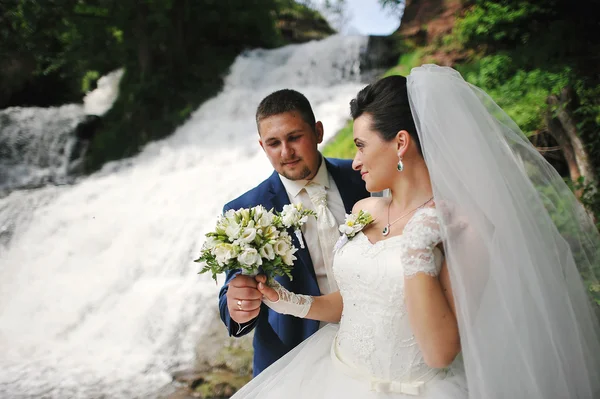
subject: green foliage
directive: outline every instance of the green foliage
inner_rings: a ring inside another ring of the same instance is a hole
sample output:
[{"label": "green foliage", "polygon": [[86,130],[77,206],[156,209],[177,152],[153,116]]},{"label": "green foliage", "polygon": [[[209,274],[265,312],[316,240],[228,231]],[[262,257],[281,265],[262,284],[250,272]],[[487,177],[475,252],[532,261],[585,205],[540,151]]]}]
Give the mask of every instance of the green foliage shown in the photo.
[{"label": "green foliage", "polygon": [[86,93],[93,89],[93,82],[97,81],[100,77],[101,77],[99,72],[97,71],[90,71],[86,72],[82,80],[82,87],[81,89],[83,93]]},{"label": "green foliage", "polygon": [[353,120],[349,120],[347,124],[338,132],[332,140],[327,143],[323,150],[324,156],[329,157],[347,159],[353,159],[356,153],[356,148],[353,139]]},{"label": "green foliage", "polygon": [[[584,142],[597,176],[600,176],[600,88],[595,57],[600,47],[600,41],[590,39],[590,32],[597,28],[597,18],[590,10],[595,2],[587,0],[575,3],[565,0],[553,0],[542,2],[523,0],[512,0],[500,2],[476,0],[474,4],[456,24],[454,34],[463,46],[477,50],[483,55],[473,63],[458,68],[468,81],[484,89],[515,121],[526,134],[545,129],[543,115],[549,110],[546,101],[551,94],[558,95],[565,87],[571,87],[576,91],[578,102],[567,105],[575,114],[578,133]],[[588,211],[600,221],[600,198],[598,181],[581,181],[574,182],[567,181],[573,190],[581,193],[580,199]],[[567,240],[578,232],[569,232],[565,226],[570,226],[573,221],[568,218],[573,212],[559,195],[553,195],[551,204],[553,221]],[[600,304],[600,285],[586,270],[582,270],[582,277],[596,303]],[[592,261],[596,276],[600,274],[600,254],[574,253],[575,258],[579,257]],[[546,193],[546,199],[550,198],[552,193]]]},{"label": "green foliage", "polygon": [[476,1],[476,6],[470,9],[458,22],[455,27],[456,36],[466,44],[473,45],[495,43],[526,43],[530,37],[530,32],[526,27],[531,21],[547,17],[552,11],[548,5],[556,2],[550,1],[544,6],[526,1],[508,1],[504,2]]},{"label": "green foliage", "polygon": [[119,99],[105,117],[100,131],[94,136],[86,157],[86,171],[94,171],[107,161],[133,155],[147,142],[166,136],[185,120],[195,108],[221,88],[224,73],[237,55],[246,48],[272,48],[285,43],[278,24],[282,17],[322,18],[319,14],[291,0],[156,0],[139,2],[134,0],[14,0],[2,4],[0,12],[0,84],[0,104],[27,105],[50,105],[81,101],[83,94],[93,88],[98,77],[122,66],[126,72],[121,82]]},{"label": "green foliage", "polygon": [[[589,152],[592,156],[591,161],[595,171],[597,180],[600,176],[600,84],[594,84],[592,79],[580,79],[573,85],[579,100],[577,104],[573,104],[574,113],[577,118],[579,132]],[[594,213],[600,223],[600,194],[596,193],[594,196],[593,204]],[[600,189],[600,182],[595,181],[595,187]],[[589,206],[592,206],[590,202]]]},{"label": "green foliage", "polygon": [[457,38],[465,45],[474,49],[484,50],[488,55],[500,51],[507,51],[511,53],[514,60],[527,69],[538,67],[549,70],[556,68],[561,71],[565,66],[586,77],[596,73],[596,56],[600,47],[600,41],[592,39],[589,32],[597,31],[597,19],[594,13],[589,12],[596,4],[596,0],[582,0],[575,3],[568,0],[550,0],[542,2],[531,0],[511,0],[500,2],[485,0],[476,0],[463,17],[457,20],[454,31]]},{"label": "green foliage", "polygon": [[102,131],[95,135],[86,158],[86,171],[93,171],[106,162],[136,154],[145,143],[165,137],[188,118],[191,112],[221,88],[223,73],[242,49],[256,47],[273,47],[283,43],[275,25],[276,15],[269,10],[277,10],[277,0],[257,0],[252,2],[203,0],[156,0],[140,5],[132,1],[105,0],[102,4],[108,5],[115,24],[109,31],[111,37],[121,49],[123,56],[119,63],[125,67],[126,72],[121,82],[119,98],[105,118]]},{"label": "green foliage", "polygon": [[572,73],[568,69],[558,72],[551,72],[536,68],[527,71],[519,67],[507,53],[496,53],[496,54],[483,57],[474,63],[456,67],[466,80],[484,90],[497,102],[527,135],[533,134],[543,126],[543,114],[547,108],[546,99],[549,94],[558,92],[569,83],[572,78]]},{"label": "green foliage", "polygon": [[415,50],[401,54],[399,58],[398,64],[390,69],[384,73],[383,77],[395,75],[407,76],[410,73],[411,69],[420,65],[423,54],[422,50],[416,49]]},{"label": "green foliage", "polygon": [[[118,66],[118,54],[117,42],[110,32],[112,26],[111,21],[107,19],[107,10],[101,7],[86,7],[84,1],[68,0],[16,0],[4,6],[0,16],[0,50],[7,61],[25,58],[32,67],[24,71],[20,84],[8,88],[13,92],[25,88],[26,84],[38,84],[42,93],[39,100],[40,105],[79,100],[81,96],[80,85],[86,72],[90,70],[95,70],[103,74]],[[34,100],[24,102],[35,102],[36,93],[34,89],[29,97]],[[11,78],[0,73],[0,80]]]},{"label": "green foliage", "polygon": [[276,0],[277,6],[277,12],[279,17],[285,16],[288,17],[292,17],[295,19],[311,19],[316,20],[323,17],[315,10],[313,3],[309,1],[281,0]]}]

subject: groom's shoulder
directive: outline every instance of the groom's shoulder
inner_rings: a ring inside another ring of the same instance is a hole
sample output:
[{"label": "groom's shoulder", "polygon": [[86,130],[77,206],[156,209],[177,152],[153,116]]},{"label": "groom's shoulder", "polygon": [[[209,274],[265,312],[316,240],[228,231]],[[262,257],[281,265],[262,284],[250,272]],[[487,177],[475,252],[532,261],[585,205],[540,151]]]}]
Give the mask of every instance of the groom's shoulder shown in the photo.
[{"label": "groom's shoulder", "polygon": [[224,209],[236,209],[252,207],[259,205],[263,203],[268,192],[271,190],[273,175],[263,181],[259,184],[253,188],[244,193],[238,197],[230,201],[225,205]]},{"label": "groom's shoulder", "polygon": [[352,164],[353,160],[351,159],[332,158],[326,157],[328,158],[325,158],[328,162],[335,166],[342,168],[352,169]]}]

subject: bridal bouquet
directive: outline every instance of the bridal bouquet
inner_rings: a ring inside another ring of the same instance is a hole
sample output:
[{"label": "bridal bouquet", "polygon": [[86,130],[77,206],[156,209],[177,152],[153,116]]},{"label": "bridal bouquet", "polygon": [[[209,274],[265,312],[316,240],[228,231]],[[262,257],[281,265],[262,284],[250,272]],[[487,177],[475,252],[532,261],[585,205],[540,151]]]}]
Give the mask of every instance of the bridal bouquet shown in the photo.
[{"label": "bridal bouquet", "polygon": [[276,276],[286,275],[292,279],[291,271],[295,258],[294,254],[298,249],[293,246],[293,242],[286,229],[293,228],[301,247],[304,248],[300,227],[307,221],[309,216],[316,216],[314,212],[303,208],[301,204],[285,205],[281,213],[269,211],[261,205],[248,209],[229,210],[219,217],[215,229],[206,234],[207,238],[202,247],[200,255],[195,261],[204,265],[199,274],[210,271],[215,282],[217,274],[241,269],[243,274],[253,276],[263,272],[270,280]]}]

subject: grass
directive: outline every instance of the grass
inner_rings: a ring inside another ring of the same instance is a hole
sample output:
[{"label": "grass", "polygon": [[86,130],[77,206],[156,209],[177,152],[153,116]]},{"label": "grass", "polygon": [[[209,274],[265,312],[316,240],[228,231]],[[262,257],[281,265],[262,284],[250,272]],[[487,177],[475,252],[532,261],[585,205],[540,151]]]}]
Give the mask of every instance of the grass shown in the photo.
[{"label": "grass", "polygon": [[422,57],[423,55],[421,50],[415,50],[413,51],[402,54],[399,58],[398,65],[395,66],[386,71],[382,77],[384,77],[396,75],[407,76],[410,72],[412,68],[422,65]]},{"label": "grass", "polygon": [[346,124],[323,149],[323,154],[327,157],[347,159],[353,159],[356,152],[356,148],[353,141],[353,121],[349,120]]}]

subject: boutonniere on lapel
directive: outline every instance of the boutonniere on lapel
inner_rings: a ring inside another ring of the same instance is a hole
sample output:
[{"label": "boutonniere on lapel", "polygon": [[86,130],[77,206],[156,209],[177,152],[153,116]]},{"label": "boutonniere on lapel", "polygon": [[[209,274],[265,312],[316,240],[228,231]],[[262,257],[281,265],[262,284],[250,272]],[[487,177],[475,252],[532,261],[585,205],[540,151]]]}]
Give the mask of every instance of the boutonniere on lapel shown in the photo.
[{"label": "boutonniere on lapel", "polygon": [[280,216],[283,224],[286,228],[293,228],[301,248],[304,249],[305,245],[302,238],[301,227],[303,225],[307,222],[309,216],[317,217],[315,212],[311,210],[304,208],[302,204],[288,204],[283,206],[282,212]]},{"label": "boutonniere on lapel", "polygon": [[373,216],[367,211],[361,210],[356,214],[347,214],[344,224],[339,226],[339,230],[342,234],[338,240],[335,246],[333,251],[336,252],[340,249],[351,239],[368,225],[373,222]]}]

